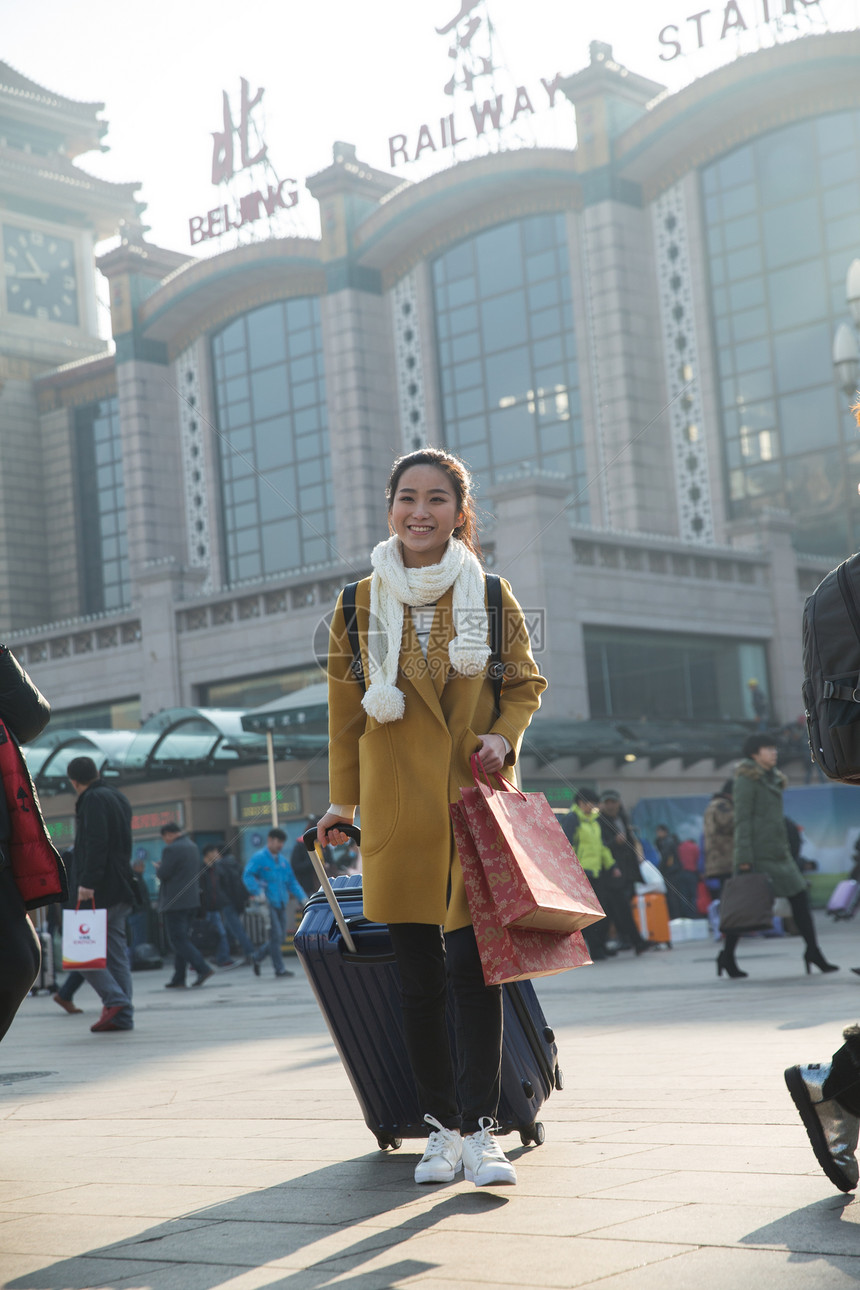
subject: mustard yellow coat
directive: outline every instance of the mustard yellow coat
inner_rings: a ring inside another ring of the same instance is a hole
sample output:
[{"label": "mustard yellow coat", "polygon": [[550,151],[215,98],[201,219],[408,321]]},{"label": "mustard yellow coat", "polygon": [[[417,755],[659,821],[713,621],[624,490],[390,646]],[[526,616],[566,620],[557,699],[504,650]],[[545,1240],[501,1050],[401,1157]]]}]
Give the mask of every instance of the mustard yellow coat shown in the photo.
[{"label": "mustard yellow coat", "polygon": [[[493,684],[486,674],[467,679],[451,671],[447,647],[454,633],[451,588],[438,600],[425,661],[414,627],[410,608],[406,607],[397,686],[405,695],[404,718],[381,725],[366,714],[361,704],[363,689],[349,671],[351,658],[340,597],[332,621],[329,661],[329,762],[331,803],[361,805],[364,914],[375,921],[438,924],[452,931],[471,922],[447,804],[460,800],[459,787],[473,783],[469,757],[479,748],[478,736],[500,734],[510,741],[509,767],[515,763],[523,735],[547,685],[534,660],[522,612],[506,580],[502,580],[502,658],[505,668],[498,718],[494,715]],[[366,642],[371,587],[369,577],[356,586],[356,613],[362,656],[367,676]]]}]

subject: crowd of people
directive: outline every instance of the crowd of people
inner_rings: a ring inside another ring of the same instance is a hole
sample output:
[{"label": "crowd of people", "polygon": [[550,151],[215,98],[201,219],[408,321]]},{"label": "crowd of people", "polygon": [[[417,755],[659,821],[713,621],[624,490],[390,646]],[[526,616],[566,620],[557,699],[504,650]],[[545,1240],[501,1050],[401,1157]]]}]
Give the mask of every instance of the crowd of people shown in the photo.
[{"label": "crowd of people", "polygon": [[[69,881],[68,909],[88,900],[107,910],[107,962],[104,969],[70,971],[52,997],[67,1014],[81,1014],[74,995],[88,982],[102,998],[102,1013],[91,1029],[95,1032],[133,1030],[132,970],[163,966],[159,942],[168,946],[174,967],[165,989],[200,988],[217,971],[247,966],[260,977],[264,960],[269,957],[276,979],[294,976],[282,961],[291,895],[300,909],[320,884],[301,837],[288,857],[283,853],[288,834],[277,826],[269,829],[265,844],[242,866],[226,845],[208,844],[201,853],[191,836],[172,821],[160,828],[164,847],[155,869],[159,887],[154,902],[144,877],[145,861],[131,859],[131,808],[123,793],[102,781],[91,757],[78,757],[69,763],[68,774],[77,796],[77,830],[74,847],[63,854]],[[329,876],[360,870],[360,855],[354,845],[337,861],[329,848],[323,857]],[[262,913],[263,940],[252,941],[244,916],[249,909]],[[187,982],[189,967],[195,978]]]},{"label": "crowd of people", "polygon": [[[798,826],[784,814],[782,797],[786,779],[776,768],[778,754],[771,735],[758,731],[747,738],[734,774],[713,795],[705,811],[700,839],[680,838],[665,824],[657,824],[653,841],[658,883],[665,900],[666,921],[708,917],[718,929],[720,901],[726,884],[735,874],[766,874],[774,896],[786,902],[793,929],[804,939],[804,969],[829,973],[838,970],[821,952],[812,917]],[[609,790],[600,795],[588,787],[578,789],[573,807],[560,823],[607,915],[583,931],[593,961],[602,961],[627,948],[639,955],[652,946],[633,916],[633,893],[649,889],[645,847],[631,824],[617,791]],[[726,929],[716,965],[718,974],[734,981],[748,976],[737,963],[736,955],[742,932]]]}]

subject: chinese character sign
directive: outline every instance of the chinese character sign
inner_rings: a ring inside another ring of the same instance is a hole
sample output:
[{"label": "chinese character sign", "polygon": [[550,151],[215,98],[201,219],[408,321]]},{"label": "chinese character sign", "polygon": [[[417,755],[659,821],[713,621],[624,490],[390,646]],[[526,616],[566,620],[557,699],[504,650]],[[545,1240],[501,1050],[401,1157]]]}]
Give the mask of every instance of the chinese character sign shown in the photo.
[{"label": "chinese character sign", "polygon": [[[452,43],[449,48],[447,56],[456,63],[452,74],[444,88],[445,95],[452,96],[457,88],[464,88],[468,93],[472,93],[476,78],[491,75],[493,70],[492,55],[490,46],[491,34],[490,24],[486,14],[477,15],[473,12],[484,4],[484,0],[461,0],[459,12],[444,25],[435,29],[438,35],[452,36]],[[485,53],[474,47],[475,37],[480,34],[486,42]]]},{"label": "chinese character sign", "polygon": [[[258,129],[254,126],[258,145],[256,152],[252,153],[250,138],[253,111],[261,102],[265,91],[262,86],[251,96],[249,82],[244,78],[240,78],[240,115],[238,127],[234,125],[229,97],[225,90],[222,94],[223,123],[221,132],[213,132],[212,183],[217,185],[231,180],[239,170],[247,169],[264,161],[267,155],[267,146],[263,141]],[[236,165],[234,138],[238,134],[240,164]]]}]

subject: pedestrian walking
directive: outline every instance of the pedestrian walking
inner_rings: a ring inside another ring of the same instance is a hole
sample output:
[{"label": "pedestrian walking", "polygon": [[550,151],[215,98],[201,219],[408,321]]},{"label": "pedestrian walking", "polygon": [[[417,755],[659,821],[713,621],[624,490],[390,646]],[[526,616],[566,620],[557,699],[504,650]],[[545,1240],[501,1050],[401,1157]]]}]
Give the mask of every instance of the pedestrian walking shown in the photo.
[{"label": "pedestrian walking", "polygon": [[99,775],[95,762],[89,756],[78,756],[68,763],[66,775],[76,795],[76,828],[74,846],[74,861],[78,904],[93,902],[96,908],[106,908],[107,946],[105,969],[83,969],[81,974],[101,997],[103,1007],[100,1017],[90,1028],[95,1033],[133,1030],[132,978],[127,944],[127,919],[132,910],[135,894],[131,865],[132,843],[132,808],[124,794],[106,783]]},{"label": "pedestrian walking", "polygon": [[704,813],[704,876],[710,890],[718,897],[726,880],[732,875],[734,858],[734,825],[733,780],[728,779],[712,797]]},{"label": "pedestrian walking", "polygon": [[[607,878],[613,865],[613,858],[604,842],[599,820],[598,794],[590,788],[580,788],[577,793],[575,801],[568,814],[561,818],[561,826],[576,854],[578,860],[602,905],[606,899]],[[582,930],[592,961],[600,961],[615,955],[616,951],[607,948],[608,918],[602,918]]]},{"label": "pedestrian walking", "polygon": [[[805,880],[791,854],[783,811],[783,793],[787,780],[776,768],[778,751],[769,735],[759,733],[748,736],[743,748],[743,757],[736,769],[733,792],[734,814],[733,873],[750,872],[767,874],[771,881],[775,895],[789,899],[794,921],[805,942],[804,962],[807,974],[813,966],[826,974],[839,969],[825,959],[817,940]],[[736,949],[741,934],[727,931],[722,951],[717,957],[717,973],[720,977],[724,971],[731,980],[748,976],[736,964]]]},{"label": "pedestrian walking", "polygon": [[599,820],[604,843],[611,853],[613,863],[604,881],[604,909],[615,927],[622,948],[633,948],[637,956],[651,949],[652,945],[640,933],[633,915],[631,905],[637,884],[642,882],[640,864],[642,856],[641,845],[629,822],[619,794],[616,790],[608,790],[601,794]]},{"label": "pedestrian walking", "polygon": [[220,872],[221,884],[224,902],[220,910],[222,920],[228,934],[242,950],[246,964],[252,963],[256,950],[243,925],[242,918],[251,896],[242,879],[242,871],[236,859],[230,851],[224,851],[216,862]]},{"label": "pedestrian walking", "polygon": [[[488,610],[470,477],[462,461],[440,450],[427,447],[395,461],[386,490],[390,536],[371,552],[372,576],[359,582],[354,599],[366,691],[355,680],[341,596],[333,616],[329,662],[330,806],[317,827],[320,845],[347,841],[339,826],[353,821],[356,802],[361,804],[364,901],[367,918],[388,924],[401,981],[405,1041],[429,1133],[427,1147],[414,1175],[417,1183],[450,1182],[461,1167],[475,1184],[516,1183],[516,1173],[492,1134],[499,1100],[502,1039],[502,989],[485,985],[448,808],[473,777],[469,758],[477,752],[486,771],[511,777],[520,743],[546,684],[534,662],[523,614],[507,583],[502,580],[502,661],[505,666],[498,712],[488,669]],[[456,1065],[449,1045],[446,1011],[448,981],[456,1004]]]},{"label": "pedestrian walking", "polygon": [[230,948],[222,913],[227,900],[223,885],[222,871],[219,866],[220,848],[213,844],[204,848],[202,857],[203,865],[200,876],[200,898],[206,921],[218,938],[213,957],[217,967],[224,968],[238,966],[231,957]]},{"label": "pedestrian walking", "polygon": [[49,722],[51,708],[7,646],[0,646],[0,827],[0,1041],[7,1032],[21,1004],[39,975],[41,956],[39,939],[26,911],[62,900],[68,895],[64,866],[51,842],[19,744],[35,739]]},{"label": "pedestrian walking", "polygon": [[165,929],[174,954],[174,970],[170,981],[165,983],[165,988],[185,988],[187,967],[190,963],[197,975],[191,986],[199,987],[213,975],[213,970],[190,939],[191,920],[198,912],[200,904],[199,881],[202,866],[199,851],[191,838],[174,822],[167,822],[160,830],[165,845],[156,870],[160,885],[158,907],[163,916]]},{"label": "pedestrian walking", "polygon": [[254,974],[260,976],[260,963],[267,955],[271,957],[276,978],[292,977],[293,973],[284,966],[281,948],[286,935],[288,903],[289,896],[293,894],[302,908],[307,898],[305,891],[297,879],[288,860],[282,853],[287,833],[274,826],[268,833],[267,845],[248,860],[242,879],[252,896],[266,903],[270,917],[270,933],[268,943],[255,952],[252,961]]}]

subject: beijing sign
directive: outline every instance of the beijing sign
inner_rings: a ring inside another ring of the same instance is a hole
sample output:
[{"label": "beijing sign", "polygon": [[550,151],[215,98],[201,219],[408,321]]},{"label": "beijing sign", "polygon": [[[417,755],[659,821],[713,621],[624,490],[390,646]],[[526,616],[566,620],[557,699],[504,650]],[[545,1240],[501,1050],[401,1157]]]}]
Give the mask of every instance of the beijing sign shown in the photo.
[{"label": "beijing sign", "polygon": [[[228,183],[243,171],[260,166],[272,167],[268,160],[268,148],[252,117],[253,111],[261,102],[265,91],[261,86],[252,97],[249,82],[240,77],[240,116],[238,126],[234,123],[227,91],[222,92],[223,121],[221,130],[213,133],[213,148],[211,178],[213,185]],[[298,191],[288,186],[296,184],[294,178],[278,181],[276,177],[274,183],[267,181],[265,191],[256,189],[237,198],[231,203],[222,203],[207,212],[189,219],[190,243],[194,245],[243,227],[264,217],[270,217],[279,209],[289,209],[298,203]],[[256,136],[256,150],[252,152],[251,133],[252,127]],[[238,138],[238,165],[236,144]]]}]

